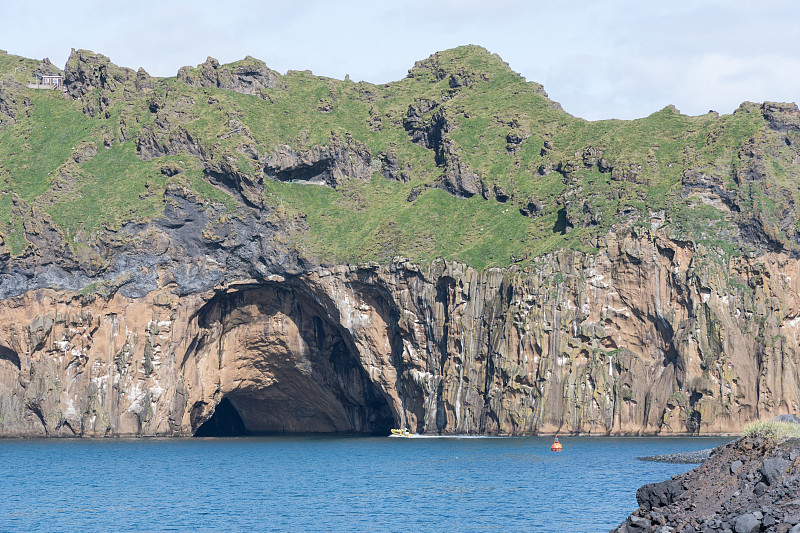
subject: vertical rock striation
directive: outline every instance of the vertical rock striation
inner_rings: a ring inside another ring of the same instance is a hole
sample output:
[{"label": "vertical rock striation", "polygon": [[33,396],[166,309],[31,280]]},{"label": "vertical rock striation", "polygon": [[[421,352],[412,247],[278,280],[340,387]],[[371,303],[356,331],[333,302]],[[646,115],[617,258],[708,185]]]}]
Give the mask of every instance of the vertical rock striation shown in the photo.
[{"label": "vertical rock striation", "polygon": [[736,432],[750,419],[798,410],[798,327],[800,323],[800,261],[785,254],[730,259],[715,251],[655,236],[608,238],[597,255],[563,252],[542,257],[529,269],[490,269],[481,273],[457,263],[435,262],[426,268],[398,258],[389,267],[372,264],[309,269],[298,274],[224,283],[204,292],[178,295],[173,277],[161,271],[156,288],[141,298],[116,294],[107,298],[46,289],[34,290],[0,301],[0,435],[9,436],[191,435],[210,419],[224,399],[235,408],[247,432],[335,432],[382,433],[399,424],[421,433],[524,434],[555,431],[598,434],[670,434]]}]

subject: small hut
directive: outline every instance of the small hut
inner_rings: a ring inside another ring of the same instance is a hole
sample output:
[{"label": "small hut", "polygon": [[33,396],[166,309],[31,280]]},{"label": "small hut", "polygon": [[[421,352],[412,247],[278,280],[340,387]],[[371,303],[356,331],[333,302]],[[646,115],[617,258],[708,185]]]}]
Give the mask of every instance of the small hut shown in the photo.
[{"label": "small hut", "polygon": [[38,75],[35,83],[29,83],[27,86],[34,89],[59,89],[63,88],[63,76],[46,74]]},{"label": "small hut", "polygon": [[41,80],[41,85],[47,88],[57,88],[61,86],[64,78],[60,75],[42,75]]}]

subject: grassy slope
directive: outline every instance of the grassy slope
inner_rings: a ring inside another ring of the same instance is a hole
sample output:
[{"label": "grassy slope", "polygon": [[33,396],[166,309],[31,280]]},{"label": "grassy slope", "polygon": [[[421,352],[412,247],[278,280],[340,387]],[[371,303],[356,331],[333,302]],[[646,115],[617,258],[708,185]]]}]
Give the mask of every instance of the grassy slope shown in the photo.
[{"label": "grassy slope", "polygon": [[[244,155],[243,145],[252,146],[262,158],[283,144],[302,149],[349,137],[374,154],[392,150],[410,179],[407,183],[387,181],[377,173],[367,182],[346,178],[338,188],[266,181],[265,203],[305,217],[310,231],[291,237],[310,254],[329,261],[386,261],[398,253],[423,262],[438,257],[461,260],[478,268],[509,265],[513,258],[530,258],[562,247],[591,251],[596,238],[620,221],[623,213],[636,224],[648,226],[651,212],[665,211],[672,232],[687,238],[713,240],[709,224],[726,224],[723,214],[712,206],[695,207],[696,200],[680,198],[681,174],[686,167],[720,175],[730,184],[742,143],[765,134],[765,124],[757,110],[724,116],[687,117],[669,107],[641,120],[588,122],[565,113],[544,96],[538,85],[524,81],[496,56],[471,45],[442,52],[417,65],[406,79],[382,86],[317,77],[307,72],[290,72],[260,97],[213,88],[192,88],[173,79],[152,79],[152,88],[138,92],[129,83],[105,92],[110,100],[105,112],[92,118],[82,112],[82,104],[51,92],[18,89],[15,122],[0,132],[0,232],[14,254],[25,248],[19,217],[12,214],[12,192],[29,203],[39,203],[72,242],[90,240],[104,227],[117,227],[125,221],[151,218],[161,213],[167,178],[158,170],[167,162],[184,169],[179,178],[199,195],[235,207],[236,202],[202,180],[202,162],[186,153],[146,162],[136,156],[135,138],[140,129],[156,120],[148,105],[155,100],[173,128],[182,127],[203,144],[212,158],[233,157],[240,172],[258,176],[260,164]],[[410,105],[421,100],[437,101],[450,126],[446,135],[456,143],[466,163],[492,192],[495,185],[513,197],[506,203],[478,196],[461,200],[431,186],[441,175],[432,151],[413,143],[401,124]],[[769,153],[767,169],[774,185],[791,192],[777,201],[751,190],[753,209],[768,219],[785,208],[779,202],[797,198],[797,171],[789,166],[793,151]],[[633,180],[583,165],[583,152],[594,147],[617,169],[639,169]],[[20,78],[19,64],[33,71],[37,62],[0,53],[0,79]],[[98,155],[76,165],[68,163],[80,141],[96,143]],[[543,209],[537,217],[523,217],[518,208],[529,201],[539,202]],[[525,138],[513,154],[506,148],[508,134]],[[55,177],[69,165],[68,187]],[[370,116],[380,118],[381,131],[370,130]],[[406,201],[413,189],[422,190],[415,202]],[[564,233],[563,216],[576,227]],[[451,75],[464,86],[451,89]],[[110,150],[103,147],[102,139],[112,139]]]}]

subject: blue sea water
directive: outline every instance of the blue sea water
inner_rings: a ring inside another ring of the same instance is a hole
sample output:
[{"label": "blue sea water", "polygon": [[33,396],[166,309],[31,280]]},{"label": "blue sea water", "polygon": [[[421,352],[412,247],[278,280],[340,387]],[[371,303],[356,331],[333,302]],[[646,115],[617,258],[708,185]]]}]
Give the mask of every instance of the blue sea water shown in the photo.
[{"label": "blue sea water", "polygon": [[713,447],[731,439],[712,438],[633,438],[563,437],[563,453],[550,452],[551,438],[446,438],[262,437],[256,438],[89,440],[0,440],[0,531],[472,531],[593,532],[610,530],[636,508],[635,491],[643,483],[660,481],[694,466],[638,461],[636,457]]}]

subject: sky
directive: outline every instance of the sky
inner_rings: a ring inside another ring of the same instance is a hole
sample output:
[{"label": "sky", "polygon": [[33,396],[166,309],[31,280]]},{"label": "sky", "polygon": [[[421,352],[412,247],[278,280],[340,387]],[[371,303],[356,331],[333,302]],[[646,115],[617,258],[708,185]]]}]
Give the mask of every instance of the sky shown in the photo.
[{"label": "sky", "polygon": [[497,54],[528,80],[543,84],[549,95],[570,113],[589,120],[644,117],[671,104],[687,115],[700,115],[712,110],[730,114],[742,101],[800,102],[800,0],[330,0],[278,1],[144,0],[117,2],[113,0],[27,1],[0,0],[0,49],[30,58],[48,58],[62,68],[72,48],[92,50],[109,56],[114,63],[133,68],[143,67],[153,76],[174,76],[181,66],[202,64],[208,55],[226,63],[252,55],[279,72],[309,69],[318,75],[379,83],[400,80],[415,63],[435,52],[465,44],[478,44]]}]

